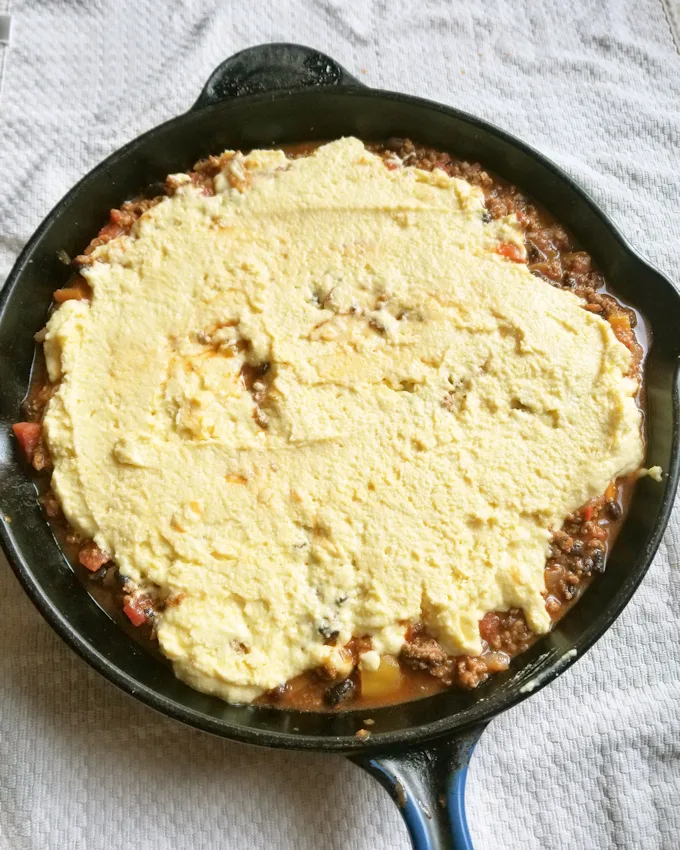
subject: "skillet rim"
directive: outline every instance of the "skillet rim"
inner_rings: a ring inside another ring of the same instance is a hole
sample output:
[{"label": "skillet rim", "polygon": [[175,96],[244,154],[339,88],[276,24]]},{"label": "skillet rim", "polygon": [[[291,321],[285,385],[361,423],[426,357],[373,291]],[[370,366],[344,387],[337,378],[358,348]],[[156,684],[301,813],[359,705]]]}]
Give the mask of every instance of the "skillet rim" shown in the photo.
[{"label": "skillet rim", "polygon": [[[95,670],[123,691],[164,715],[206,732],[244,743],[285,749],[367,754],[391,751],[456,734],[474,725],[485,724],[498,714],[516,705],[545,686],[566,670],[601,638],[626,607],[651,565],[669,521],[680,476],[680,363],[676,363],[671,394],[673,421],[670,460],[660,507],[648,544],[638,564],[598,617],[589,624],[566,652],[555,656],[538,672],[534,685],[502,696],[500,706],[487,708],[484,698],[465,711],[466,717],[461,721],[458,714],[396,732],[375,733],[364,744],[352,736],[302,735],[236,725],[179,704],[144,685],[109,661],[72,626],[47,596],[26,562],[3,517],[0,522],[0,543],[15,574],[26,593],[48,623],[69,646]],[[312,90],[291,88],[238,97],[249,102],[271,102],[312,93],[316,96],[326,93],[374,98],[411,104],[448,115],[484,130],[508,143],[535,160],[580,197],[602,221],[632,261],[646,266],[678,298],[678,313],[680,317],[680,294],[667,277],[631,246],[618,227],[585,190],[562,169],[534,148],[496,125],[458,109],[415,96],[357,85],[314,86]],[[199,113],[223,109],[225,102],[203,106],[199,105],[144,132],[112,153],[74,184],[43,219],[16,260],[0,293],[0,326],[11,295],[20,287],[25,268],[44,233],[67,206],[82,185],[98,177],[133,152],[136,147],[170,126]],[[640,291],[640,303],[644,304],[644,292]],[[358,708],[348,713],[367,712]],[[12,463],[19,465],[15,455]]]}]

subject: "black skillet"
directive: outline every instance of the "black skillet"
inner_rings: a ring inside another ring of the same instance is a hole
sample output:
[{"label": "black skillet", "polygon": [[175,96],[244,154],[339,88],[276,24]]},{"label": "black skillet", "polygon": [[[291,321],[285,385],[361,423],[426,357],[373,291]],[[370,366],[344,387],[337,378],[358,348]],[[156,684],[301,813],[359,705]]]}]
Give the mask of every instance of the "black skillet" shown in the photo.
[{"label": "black skillet", "polygon": [[[679,475],[680,410],[678,364],[680,352],[680,297],[669,281],[634,252],[608,218],[567,175],[532,149],[496,127],[451,108],[418,98],[366,88],[329,57],[299,45],[272,44],[251,48],[228,59],[213,73],[192,109],[136,139],[96,167],[63,198],[32,236],[10,275],[0,300],[0,532],[4,549],[19,580],[42,614],[67,643],[109,680],[158,711],[208,732],[255,745],[343,753],[374,775],[398,802],[416,848],[472,848],[464,816],[464,778],[471,750],[489,720],[554,679],[603,634],[621,612],[644,575],[659,544],[670,513]],[[27,390],[34,349],[33,334],[44,325],[53,290],[64,283],[69,271],[57,261],[58,250],[77,255],[107,218],[108,210],[172,173],[188,169],[198,158],[230,148],[246,149],[303,141],[328,140],[351,134],[371,141],[400,135],[478,161],[523,188],[565,224],[589,251],[617,292],[646,316],[653,335],[646,366],[648,465],[659,464],[665,473],[662,485],[643,478],[636,489],[628,517],[617,540],[606,571],[558,625],[503,672],[473,692],[448,691],[421,701],[371,711],[370,737],[364,741],[354,736],[364,725],[365,711],[325,715],[228,704],[190,689],[123,632],[90,597],[62,554],[39,508],[35,491],[10,436],[11,423],[21,418],[20,405]]]}]

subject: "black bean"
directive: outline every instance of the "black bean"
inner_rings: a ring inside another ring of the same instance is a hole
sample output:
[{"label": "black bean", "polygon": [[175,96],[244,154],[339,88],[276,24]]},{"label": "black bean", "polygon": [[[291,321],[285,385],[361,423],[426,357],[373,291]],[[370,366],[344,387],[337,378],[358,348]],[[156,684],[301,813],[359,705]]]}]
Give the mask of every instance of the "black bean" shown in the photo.
[{"label": "black bean", "polygon": [[483,223],[487,224],[491,222],[493,219],[491,213],[486,210],[482,213],[482,219]]},{"label": "black bean", "polygon": [[355,688],[354,682],[349,677],[336,683],[327,688],[324,693],[324,702],[330,706],[335,706],[348,699],[353,695]]},{"label": "black bean", "polygon": [[608,515],[610,519],[614,520],[618,520],[622,515],[622,508],[618,501],[614,500],[609,500],[606,504],[606,510]]},{"label": "black bean", "polygon": [[528,261],[531,263],[536,263],[544,259],[544,255],[540,252],[538,248],[530,242],[527,242],[527,249]]},{"label": "black bean", "polygon": [[605,557],[604,552],[596,548],[591,554],[589,559],[592,564],[592,571],[598,573],[603,573],[605,570]]},{"label": "black bean", "polygon": [[267,698],[272,702],[277,702],[281,700],[286,694],[290,690],[290,686],[287,682],[274,688],[267,693]]},{"label": "black bean", "polygon": [[134,589],[134,585],[128,577],[117,572],[115,577],[117,582],[125,593],[131,593]]},{"label": "black bean", "polygon": [[392,151],[398,153],[404,145],[404,139],[396,137],[389,137],[384,146],[387,150]]},{"label": "black bean", "polygon": [[336,638],[339,634],[339,630],[335,629],[327,618],[322,619],[317,627],[318,632],[326,639],[331,639]]}]

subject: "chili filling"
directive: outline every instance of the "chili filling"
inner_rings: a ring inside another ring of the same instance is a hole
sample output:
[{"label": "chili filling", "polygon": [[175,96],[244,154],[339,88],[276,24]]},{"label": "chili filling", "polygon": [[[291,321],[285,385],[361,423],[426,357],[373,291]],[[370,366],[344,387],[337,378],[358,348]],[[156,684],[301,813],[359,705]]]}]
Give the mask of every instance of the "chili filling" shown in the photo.
[{"label": "chili filling", "polygon": [[[450,687],[475,688],[495,673],[508,669],[513,657],[525,651],[536,639],[520,609],[487,613],[479,623],[483,652],[477,656],[450,657],[420,623],[407,624],[406,641],[398,657],[384,656],[368,664],[372,645],[369,636],[355,636],[325,667],[309,671],[263,695],[258,702],[278,707],[320,711],[400,703]],[[483,189],[489,221],[514,213],[523,225],[528,269],[554,286],[574,292],[583,299],[583,309],[602,315],[632,355],[631,375],[641,381],[646,334],[637,314],[614,296],[591,258],[556,220],[515,187],[486,171],[479,163],[465,161],[404,139],[393,139],[367,147],[382,157],[388,169],[405,165],[431,170],[438,168]],[[153,648],[154,624],[159,611],[180,601],[169,597],[161,602],[122,576],[113,560],[92,541],[81,539],[68,525],[48,484],[52,465],[41,432],[42,415],[55,387],[46,381],[44,367],[38,365],[25,406],[26,421],[13,425],[14,434],[27,461],[41,477],[39,483],[43,508],[59,539],[91,593],[119,620],[121,611],[131,633]],[[605,493],[568,517],[562,528],[553,532],[551,550],[545,569],[545,605],[553,623],[562,618],[595,576],[604,572],[609,549],[624,518],[634,482],[634,475],[611,484]],[[89,286],[76,270],[90,263],[92,250],[128,231],[139,217],[163,198],[159,196],[125,203],[119,210],[112,210],[109,221],[74,263],[73,280],[53,293],[55,304],[90,297]],[[218,156],[199,162],[188,178],[207,195],[213,194],[212,181],[222,165]],[[264,399],[267,377],[265,368],[242,375],[243,381]],[[526,262],[515,244],[500,244],[498,252],[511,261]],[[290,158],[308,155],[317,145],[300,145],[285,149]],[[179,187],[174,178],[167,178],[166,194],[171,194]],[[328,632],[325,643],[334,645],[336,636]],[[640,407],[644,402],[642,388],[637,396]],[[266,413],[262,411],[262,426],[266,428]]]}]

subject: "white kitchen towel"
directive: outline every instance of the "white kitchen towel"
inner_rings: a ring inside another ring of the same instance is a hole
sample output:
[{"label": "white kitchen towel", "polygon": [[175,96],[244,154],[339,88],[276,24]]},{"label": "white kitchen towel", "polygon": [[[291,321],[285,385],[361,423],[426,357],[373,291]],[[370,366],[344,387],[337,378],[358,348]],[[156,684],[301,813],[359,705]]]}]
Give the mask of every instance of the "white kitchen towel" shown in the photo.
[{"label": "white kitchen towel", "polygon": [[667,18],[675,39],[676,46],[680,47],[680,0],[663,0],[666,6],[666,12]]},{"label": "white kitchen towel", "polygon": [[5,59],[11,35],[11,16],[9,13],[9,0],[0,0],[0,98],[2,94],[2,87],[4,76],[4,71]]},{"label": "white kitchen towel", "polygon": [[[501,125],[542,150],[585,186],[637,247],[672,278],[680,279],[680,62],[666,12],[674,0],[456,0],[344,2],[340,0],[276,0],[242,3],[135,0],[12,0],[13,33],[0,108],[0,280],[42,217],[74,182],[107,154],[144,130],[188,108],[217,62],[248,45],[274,40],[300,41],[328,52],[369,85],[409,92],[449,103]],[[95,674],[56,638],[32,607],[4,563],[0,565],[0,850],[287,850],[408,848],[408,838],[395,807],[374,781],[341,758],[272,752],[243,747],[186,729],[133,702]],[[468,787],[469,818],[477,850],[678,850],[680,837],[680,519],[677,512],[653,565],[631,604],[605,638],[557,682],[492,723],[474,755]]]}]

